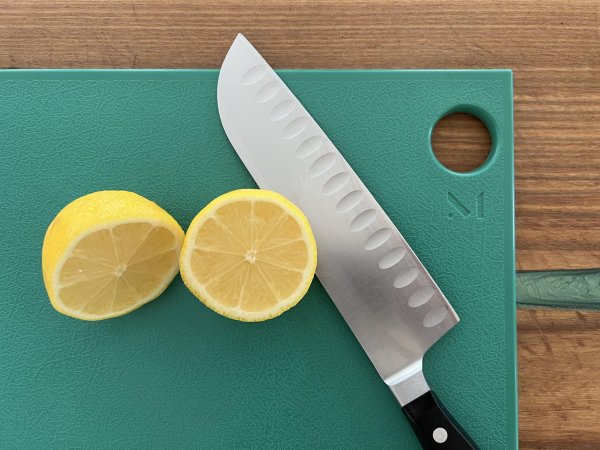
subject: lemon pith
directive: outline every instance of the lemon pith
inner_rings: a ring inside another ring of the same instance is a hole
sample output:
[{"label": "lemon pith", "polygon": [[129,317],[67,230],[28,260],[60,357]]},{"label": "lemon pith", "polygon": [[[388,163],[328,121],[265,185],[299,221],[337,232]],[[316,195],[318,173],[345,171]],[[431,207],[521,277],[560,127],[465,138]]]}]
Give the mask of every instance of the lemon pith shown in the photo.
[{"label": "lemon pith", "polygon": [[187,232],[180,257],[180,271],[186,286],[208,307],[229,318],[245,321],[261,321],[275,317],[297,304],[307,291],[313,278],[317,260],[316,244],[307,219],[299,209],[283,196],[269,190],[243,189],[224,194],[211,202],[194,218]]}]

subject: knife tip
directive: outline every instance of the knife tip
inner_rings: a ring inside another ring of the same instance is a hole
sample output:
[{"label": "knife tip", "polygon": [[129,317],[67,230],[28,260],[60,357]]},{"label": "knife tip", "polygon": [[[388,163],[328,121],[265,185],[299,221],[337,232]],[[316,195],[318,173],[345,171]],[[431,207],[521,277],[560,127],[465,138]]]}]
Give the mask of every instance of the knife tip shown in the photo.
[{"label": "knife tip", "polygon": [[247,40],[243,34],[241,33],[237,33],[236,38],[235,37],[234,42],[241,41],[246,41],[247,43]]}]

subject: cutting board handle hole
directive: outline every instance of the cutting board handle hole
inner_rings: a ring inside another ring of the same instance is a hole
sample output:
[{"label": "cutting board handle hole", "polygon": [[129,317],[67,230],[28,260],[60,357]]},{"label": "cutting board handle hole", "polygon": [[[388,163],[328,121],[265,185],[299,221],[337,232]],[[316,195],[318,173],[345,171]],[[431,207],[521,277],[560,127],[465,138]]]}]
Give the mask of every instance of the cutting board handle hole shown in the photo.
[{"label": "cutting board handle hole", "polygon": [[492,139],[488,127],[474,114],[458,110],[453,110],[443,116],[434,126],[431,133],[431,148],[438,161],[446,168],[455,172],[471,172],[482,166],[491,157]]}]

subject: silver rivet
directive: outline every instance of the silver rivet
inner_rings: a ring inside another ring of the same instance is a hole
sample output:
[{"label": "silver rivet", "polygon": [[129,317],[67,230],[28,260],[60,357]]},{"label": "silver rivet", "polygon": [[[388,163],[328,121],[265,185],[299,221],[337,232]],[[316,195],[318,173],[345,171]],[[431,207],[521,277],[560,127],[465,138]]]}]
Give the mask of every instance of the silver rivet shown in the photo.
[{"label": "silver rivet", "polygon": [[443,428],[439,427],[434,430],[432,435],[435,442],[440,444],[446,442],[448,435],[447,431]]}]

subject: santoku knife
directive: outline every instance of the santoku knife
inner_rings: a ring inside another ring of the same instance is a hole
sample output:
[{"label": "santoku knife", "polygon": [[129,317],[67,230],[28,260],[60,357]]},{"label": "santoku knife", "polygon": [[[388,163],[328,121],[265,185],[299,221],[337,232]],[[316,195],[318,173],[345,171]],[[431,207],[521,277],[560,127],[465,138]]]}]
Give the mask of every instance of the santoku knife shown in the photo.
[{"label": "santoku knife", "polygon": [[299,101],[251,44],[240,34],[236,38],[225,58],[219,75],[217,92],[218,108],[223,127],[232,145],[259,186],[281,193],[301,208],[308,218],[316,238],[319,255],[317,276],[350,327],[382,378],[399,401],[422,446],[427,449],[472,449],[477,447],[445,410],[429,388],[422,371],[422,361],[425,351],[459,321],[458,316],[403,237],[340,153]]}]

